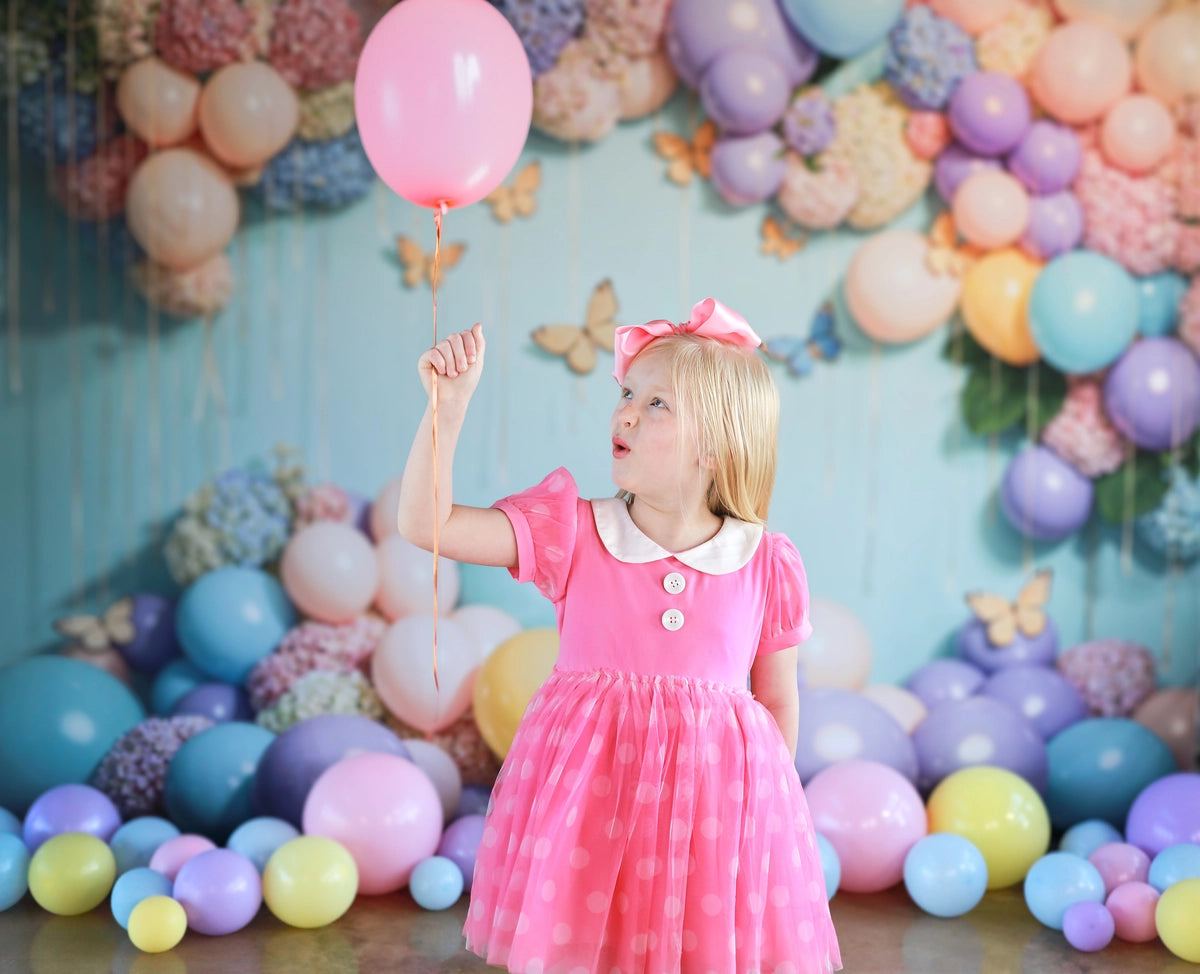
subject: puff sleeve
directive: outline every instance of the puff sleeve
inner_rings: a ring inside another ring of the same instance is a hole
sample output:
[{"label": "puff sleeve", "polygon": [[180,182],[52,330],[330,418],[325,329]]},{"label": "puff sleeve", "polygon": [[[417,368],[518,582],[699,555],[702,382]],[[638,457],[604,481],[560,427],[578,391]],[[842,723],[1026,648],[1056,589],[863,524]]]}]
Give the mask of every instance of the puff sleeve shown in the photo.
[{"label": "puff sleeve", "polygon": [[520,582],[533,581],[538,589],[554,603],[564,597],[575,545],[579,502],[578,488],[571,474],[563,467],[551,473],[536,486],[497,501],[493,506],[503,512],[510,520],[517,540],[518,558],[516,567],[508,569],[513,578]]},{"label": "puff sleeve", "polygon": [[813,633],[809,616],[809,595],[805,570],[800,556],[794,545],[783,534],[768,534],[771,545],[767,573],[764,618],[758,650],[758,654],[770,654],[801,643]]}]

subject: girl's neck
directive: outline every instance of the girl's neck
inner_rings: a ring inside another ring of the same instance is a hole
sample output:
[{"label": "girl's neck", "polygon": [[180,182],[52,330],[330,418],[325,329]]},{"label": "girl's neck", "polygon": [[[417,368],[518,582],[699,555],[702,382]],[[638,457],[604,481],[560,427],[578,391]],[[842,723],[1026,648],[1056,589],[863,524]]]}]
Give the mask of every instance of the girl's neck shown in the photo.
[{"label": "girl's neck", "polygon": [[714,537],[723,525],[723,519],[711,512],[703,501],[685,509],[660,507],[638,495],[629,506],[630,517],[641,532],[663,548],[673,553],[690,550]]}]

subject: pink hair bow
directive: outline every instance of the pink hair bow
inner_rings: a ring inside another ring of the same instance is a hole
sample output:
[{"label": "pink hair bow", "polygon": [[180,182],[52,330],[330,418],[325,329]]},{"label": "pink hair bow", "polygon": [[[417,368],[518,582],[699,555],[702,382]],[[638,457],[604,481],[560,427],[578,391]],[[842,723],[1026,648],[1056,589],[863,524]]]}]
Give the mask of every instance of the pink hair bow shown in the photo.
[{"label": "pink hair bow", "polygon": [[647,346],[657,339],[673,334],[693,334],[722,341],[740,347],[755,349],[761,344],[761,340],[741,315],[712,298],[706,298],[695,305],[688,321],[677,324],[660,319],[637,325],[622,326],[616,329],[614,347],[615,359],[614,378],[622,385],[631,362]]}]

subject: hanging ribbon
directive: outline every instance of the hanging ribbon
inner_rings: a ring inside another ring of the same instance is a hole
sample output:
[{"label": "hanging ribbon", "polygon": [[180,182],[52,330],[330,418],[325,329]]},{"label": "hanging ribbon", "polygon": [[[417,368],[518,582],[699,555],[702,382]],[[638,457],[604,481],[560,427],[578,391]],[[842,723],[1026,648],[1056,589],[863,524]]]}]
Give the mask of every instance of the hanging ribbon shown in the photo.
[{"label": "hanging ribbon", "polygon": [[[440,542],[439,479],[438,396],[438,376],[435,369],[432,373],[430,397],[432,420],[433,498],[433,609],[432,632],[432,664],[435,692],[440,693],[437,656],[438,640],[438,620],[439,554]],[[431,278],[433,347],[438,343],[437,312],[437,291],[439,278],[442,220],[447,208],[443,202],[434,210],[435,234],[435,246]]]}]

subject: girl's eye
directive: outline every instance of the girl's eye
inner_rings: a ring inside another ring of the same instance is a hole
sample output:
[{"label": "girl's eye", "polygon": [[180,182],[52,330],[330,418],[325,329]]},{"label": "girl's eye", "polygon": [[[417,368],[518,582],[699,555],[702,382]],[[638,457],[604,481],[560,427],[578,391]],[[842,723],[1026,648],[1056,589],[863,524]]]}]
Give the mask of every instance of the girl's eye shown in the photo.
[{"label": "girl's eye", "polygon": [[621,394],[621,399],[629,399],[633,396],[629,389],[622,389]]},{"label": "girl's eye", "polygon": [[664,401],[656,397],[651,401],[651,405],[659,407],[665,407],[666,405]]}]

